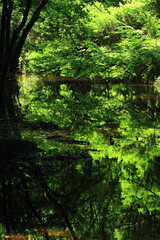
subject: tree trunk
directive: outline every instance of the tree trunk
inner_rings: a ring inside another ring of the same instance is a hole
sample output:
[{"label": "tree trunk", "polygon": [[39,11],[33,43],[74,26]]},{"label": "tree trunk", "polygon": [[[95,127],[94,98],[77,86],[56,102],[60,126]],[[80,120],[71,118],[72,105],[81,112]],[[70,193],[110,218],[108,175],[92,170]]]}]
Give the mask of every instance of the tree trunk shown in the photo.
[{"label": "tree trunk", "polygon": [[26,0],[26,5],[24,10],[24,14],[21,21],[17,27],[12,31],[11,30],[12,13],[14,12],[14,0],[2,0],[2,15],[1,19],[0,40],[0,116],[7,117],[16,117],[14,106],[14,98],[18,91],[18,86],[15,80],[15,76],[18,66],[18,61],[23,47],[28,34],[32,28],[34,24],[38,19],[40,15],[40,13],[48,2],[48,0],[41,0],[39,4],[31,14],[30,11],[33,4],[33,0]]}]

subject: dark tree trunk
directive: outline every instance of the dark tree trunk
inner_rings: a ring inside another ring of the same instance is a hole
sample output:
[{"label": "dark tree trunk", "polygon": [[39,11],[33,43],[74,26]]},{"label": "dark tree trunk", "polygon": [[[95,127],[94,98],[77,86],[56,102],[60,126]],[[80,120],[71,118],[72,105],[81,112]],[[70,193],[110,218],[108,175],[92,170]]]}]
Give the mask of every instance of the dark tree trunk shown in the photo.
[{"label": "dark tree trunk", "polygon": [[0,70],[2,70],[1,68],[3,64],[4,59],[3,58],[5,50],[5,30],[6,24],[7,8],[7,2],[5,0],[1,1],[3,2],[2,13],[1,22],[0,37]]},{"label": "dark tree trunk", "polygon": [[[17,137],[17,132],[20,139],[20,134],[18,130],[18,124],[15,120],[16,116],[15,105],[15,95],[17,95],[19,91],[15,76],[17,69],[18,65],[18,61],[27,36],[34,24],[38,19],[41,12],[49,0],[43,0],[35,1],[35,3],[38,2],[37,7],[34,3],[34,0],[15,1],[13,0],[2,0],[1,3],[2,9],[0,21],[0,137],[4,137],[3,138],[10,137],[6,139]],[[17,228],[14,218],[14,208],[12,199],[14,194],[12,187],[12,179],[10,178],[4,177],[2,184],[2,200],[3,216],[2,216],[6,229],[8,233],[12,232],[16,232]],[[17,10],[14,2],[18,3],[22,2],[22,5],[25,1],[25,8],[21,9],[23,13],[21,20],[13,30],[13,25],[15,26],[15,23],[13,24],[13,16]],[[26,199],[30,202],[30,207],[33,213],[39,220],[43,224],[42,220],[34,208],[30,199],[29,194],[26,189],[25,195]],[[49,240],[49,238],[46,234],[46,239]],[[7,157],[7,161],[9,160]]]},{"label": "dark tree trunk", "polygon": [[[19,30],[21,29],[24,23],[22,22],[22,26],[20,27],[19,25],[19,29],[18,32],[21,31],[22,35],[21,36],[18,40],[17,44],[15,46],[15,39],[12,39],[10,49],[11,52],[12,50],[12,54],[9,63],[9,71],[13,74],[15,74],[18,64],[18,60],[19,58],[23,47],[27,36],[30,31],[32,28],[35,22],[38,20],[40,13],[45,6],[48,1],[49,0],[42,0],[41,2],[32,15],[31,19],[30,20],[27,24],[23,30]],[[26,16],[24,20],[24,22],[27,20],[27,17],[29,5],[28,8],[26,6]]]},{"label": "dark tree trunk", "polygon": [[[23,16],[21,22],[15,28],[11,30],[11,25],[12,15],[14,12],[14,0],[2,0],[2,15],[1,19],[0,40],[0,116],[8,117],[12,116],[15,117],[14,101],[14,97],[18,91],[18,86],[15,80],[15,76],[18,66],[18,61],[27,36],[34,24],[38,20],[40,13],[48,2],[48,0],[43,0],[39,1],[39,5],[33,10],[33,0],[26,0],[26,3]],[[32,9],[32,14],[31,11],[31,7]]]}]

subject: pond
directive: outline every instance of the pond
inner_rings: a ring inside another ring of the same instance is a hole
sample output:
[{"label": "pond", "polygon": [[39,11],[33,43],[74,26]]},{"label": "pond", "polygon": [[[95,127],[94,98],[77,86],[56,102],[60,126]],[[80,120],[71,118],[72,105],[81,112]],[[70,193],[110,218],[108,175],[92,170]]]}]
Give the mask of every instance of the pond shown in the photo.
[{"label": "pond", "polygon": [[0,151],[1,156],[0,175],[1,179],[0,202],[0,229],[1,239],[38,240],[42,239],[105,240],[143,240],[160,239],[160,113],[160,87],[151,85],[120,85],[91,82],[87,79],[80,80],[60,78],[39,79],[35,76],[22,76],[18,78],[20,83],[19,104],[22,116],[16,124],[17,132],[17,137],[9,138],[3,136],[0,142],[1,146]]}]

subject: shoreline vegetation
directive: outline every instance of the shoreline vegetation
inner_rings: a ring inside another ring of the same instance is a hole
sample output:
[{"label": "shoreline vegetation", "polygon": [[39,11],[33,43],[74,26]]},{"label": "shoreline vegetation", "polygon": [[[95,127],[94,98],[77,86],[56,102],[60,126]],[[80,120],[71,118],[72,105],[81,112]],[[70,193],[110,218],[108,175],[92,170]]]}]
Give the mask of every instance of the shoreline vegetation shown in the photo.
[{"label": "shoreline vegetation", "polygon": [[32,73],[43,77],[58,76],[65,76],[69,78],[75,78],[79,79],[88,78],[92,81],[97,81],[117,83],[152,83],[159,79],[160,73],[160,10],[158,0],[118,0],[114,1],[106,0],[101,0],[97,1],[91,0],[62,1],[56,0],[41,0],[38,5],[36,0],[21,4],[18,0],[11,1],[3,1],[0,7],[1,24],[0,33],[0,80],[1,86],[0,103],[0,113],[3,117],[16,118],[14,108],[15,96],[19,91],[15,77],[15,74],[19,72]]},{"label": "shoreline vegetation", "polygon": [[75,12],[77,4],[73,4],[70,10],[71,4],[68,3],[66,9],[63,8],[64,0],[61,4],[61,15],[57,10],[51,11],[47,16],[44,10],[39,21],[35,24],[26,41],[20,60],[20,71],[34,73],[44,77],[55,75],[57,76],[61,75],[71,78],[73,77],[78,79],[87,78],[93,80],[102,79],[104,82],[106,78],[110,82],[135,83],[152,83],[156,81],[159,76],[160,62],[160,27],[159,10],[156,4],[156,1],[150,0],[145,1],[141,0],[133,1],[121,1],[114,6],[94,1],[93,4],[85,4],[79,13]]}]

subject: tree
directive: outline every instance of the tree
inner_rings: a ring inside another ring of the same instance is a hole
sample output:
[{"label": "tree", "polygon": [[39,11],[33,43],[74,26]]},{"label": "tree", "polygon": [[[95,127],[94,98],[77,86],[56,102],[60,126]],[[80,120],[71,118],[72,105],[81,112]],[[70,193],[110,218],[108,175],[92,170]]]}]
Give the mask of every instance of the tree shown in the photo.
[{"label": "tree", "polygon": [[21,2],[14,0],[2,0],[0,8],[1,10],[0,35],[0,84],[1,88],[0,93],[0,114],[5,116],[8,114],[14,113],[12,101],[12,91],[16,92],[16,87],[15,83],[11,82],[8,77],[14,76],[16,72],[18,64],[18,60],[20,56],[22,49],[28,34],[32,28],[34,24],[38,19],[42,10],[43,10],[48,1],[49,0],[43,0],[39,1],[33,0],[26,0],[25,2]]},{"label": "tree", "polygon": [[[62,0],[64,1],[42,0],[27,0],[23,1],[13,0],[0,0],[0,14],[1,18],[0,23],[0,84],[1,88],[0,95],[0,114],[4,116],[14,115],[14,108],[12,94],[18,93],[18,87],[16,81],[10,81],[9,78],[15,75],[18,65],[18,61],[22,51],[25,41],[33,26],[36,23],[40,16],[40,14],[47,4],[49,9],[45,10],[51,12],[57,11],[56,17],[66,15],[67,22],[65,26],[60,26],[65,28],[68,24],[68,23],[73,22],[73,18],[77,15],[77,11],[81,19],[82,15],[81,15],[86,4],[92,4],[96,1],[93,0],[71,1]],[[65,10],[67,6],[71,6],[71,10],[67,13]],[[100,0],[100,2],[108,4],[112,2],[108,1]],[[58,34],[58,29],[54,28],[54,32]],[[52,24],[53,19],[50,19],[50,23]],[[54,20],[56,23],[56,19],[54,16]],[[52,16],[55,14],[51,14]]]}]

